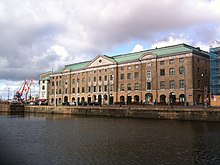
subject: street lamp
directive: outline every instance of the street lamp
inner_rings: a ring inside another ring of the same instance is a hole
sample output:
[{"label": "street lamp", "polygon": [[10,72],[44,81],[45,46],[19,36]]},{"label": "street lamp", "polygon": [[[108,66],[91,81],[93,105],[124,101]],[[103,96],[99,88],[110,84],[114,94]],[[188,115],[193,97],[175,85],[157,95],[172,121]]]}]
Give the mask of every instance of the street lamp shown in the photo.
[{"label": "street lamp", "polygon": [[186,108],[187,105],[187,103],[186,98],[187,100],[186,93],[186,82],[185,69],[184,70],[184,105]]}]

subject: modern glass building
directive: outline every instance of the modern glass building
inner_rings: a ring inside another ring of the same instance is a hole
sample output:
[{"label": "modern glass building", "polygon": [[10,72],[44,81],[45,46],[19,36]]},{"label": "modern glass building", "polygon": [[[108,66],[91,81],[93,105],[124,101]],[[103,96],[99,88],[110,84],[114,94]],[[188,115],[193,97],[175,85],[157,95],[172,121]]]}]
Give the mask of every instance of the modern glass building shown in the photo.
[{"label": "modern glass building", "polygon": [[216,47],[214,48],[210,48],[210,87],[211,97],[210,102],[211,106],[220,106],[220,47]]}]

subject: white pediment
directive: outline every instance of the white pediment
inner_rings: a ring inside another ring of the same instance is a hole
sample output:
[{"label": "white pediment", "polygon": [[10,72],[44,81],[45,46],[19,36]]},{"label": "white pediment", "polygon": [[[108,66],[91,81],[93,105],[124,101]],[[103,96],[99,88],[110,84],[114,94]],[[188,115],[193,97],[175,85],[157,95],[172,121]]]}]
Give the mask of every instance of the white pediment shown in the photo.
[{"label": "white pediment", "polygon": [[70,72],[70,69],[66,68],[62,71],[65,72]]},{"label": "white pediment", "polygon": [[142,60],[151,59],[155,58],[157,56],[151,53],[144,53],[141,57],[140,59]]},{"label": "white pediment", "polygon": [[88,64],[87,68],[90,67],[96,67],[100,66],[109,65],[115,64],[115,62],[111,59],[105,56],[97,56],[95,59]]}]

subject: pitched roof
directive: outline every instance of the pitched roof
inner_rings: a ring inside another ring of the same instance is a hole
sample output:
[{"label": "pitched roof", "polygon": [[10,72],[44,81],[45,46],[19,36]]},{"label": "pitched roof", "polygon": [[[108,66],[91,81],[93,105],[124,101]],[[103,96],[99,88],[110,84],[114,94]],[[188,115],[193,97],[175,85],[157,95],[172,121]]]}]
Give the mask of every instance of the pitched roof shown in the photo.
[{"label": "pitched roof", "polygon": [[[146,53],[151,53],[160,57],[167,56],[175,55],[179,53],[188,53],[192,52],[197,53],[208,56],[209,55],[208,52],[203,51],[198,48],[185,44],[177,44],[179,45],[175,45],[158,48],[145,50],[143,51],[131,53],[123,54],[112,56],[103,55],[107,58],[118,63],[122,63],[139,60],[145,52]],[[57,70],[57,71],[53,72],[56,74],[56,73],[60,73],[65,69],[67,68],[71,70],[72,71],[83,69],[91,63],[94,59],[93,60],[82,62],[72,64],[68,65],[65,65],[65,67]]]}]

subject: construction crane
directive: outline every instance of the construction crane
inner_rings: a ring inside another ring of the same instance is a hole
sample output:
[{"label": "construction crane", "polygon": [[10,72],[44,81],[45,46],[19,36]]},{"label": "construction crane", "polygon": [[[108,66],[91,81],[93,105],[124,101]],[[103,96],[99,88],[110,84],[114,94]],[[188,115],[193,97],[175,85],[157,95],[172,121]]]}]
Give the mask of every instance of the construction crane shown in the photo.
[{"label": "construction crane", "polygon": [[24,81],[19,90],[19,91],[16,92],[15,97],[18,101],[22,101],[21,97],[22,97],[25,92],[25,101],[27,101],[27,97],[29,92],[31,89],[31,85],[34,83],[33,80],[30,80],[29,82],[26,80],[24,80]]}]

